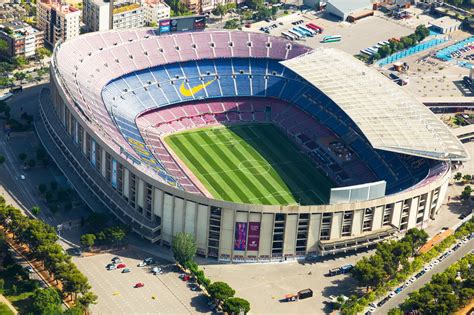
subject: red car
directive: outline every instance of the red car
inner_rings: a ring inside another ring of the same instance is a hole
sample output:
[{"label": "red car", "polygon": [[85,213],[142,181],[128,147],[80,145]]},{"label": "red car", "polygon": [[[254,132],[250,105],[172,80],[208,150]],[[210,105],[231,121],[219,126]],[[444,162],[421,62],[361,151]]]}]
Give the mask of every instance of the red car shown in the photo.
[{"label": "red car", "polygon": [[122,263],[117,265],[117,269],[125,268],[126,266],[126,264]]},{"label": "red car", "polygon": [[144,283],[138,282],[140,283],[136,283],[134,287],[137,288],[144,287]]}]

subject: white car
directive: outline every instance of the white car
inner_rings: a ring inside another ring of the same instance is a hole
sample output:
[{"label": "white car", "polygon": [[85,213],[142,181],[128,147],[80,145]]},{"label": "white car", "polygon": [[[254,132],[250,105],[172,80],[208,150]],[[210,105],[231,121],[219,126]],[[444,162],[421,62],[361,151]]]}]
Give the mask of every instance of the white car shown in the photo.
[{"label": "white car", "polygon": [[374,307],[370,307],[368,311],[372,313],[375,313],[376,309]]},{"label": "white car", "polygon": [[392,297],[396,296],[396,293],[392,291],[389,295],[390,298],[394,298]]},{"label": "white car", "polygon": [[414,283],[416,281],[416,277],[415,276],[411,278],[410,277],[409,282]]},{"label": "white car", "polygon": [[424,267],[424,271],[426,272],[432,269],[432,266],[429,265]]},{"label": "white car", "polygon": [[432,263],[432,264],[437,265],[441,262],[437,259],[435,259]]}]

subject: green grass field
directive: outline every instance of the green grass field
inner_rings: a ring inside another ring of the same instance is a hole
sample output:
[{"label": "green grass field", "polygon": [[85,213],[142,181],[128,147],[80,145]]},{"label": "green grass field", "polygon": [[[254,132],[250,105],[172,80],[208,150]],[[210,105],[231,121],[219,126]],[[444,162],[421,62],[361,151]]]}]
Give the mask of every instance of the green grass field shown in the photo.
[{"label": "green grass field", "polygon": [[165,138],[165,141],[216,199],[245,203],[273,205],[287,205],[300,203],[304,205],[324,203],[328,201],[329,192],[333,184],[325,175],[315,168],[307,156],[299,152],[297,146],[272,124],[246,124],[226,127],[201,128],[173,134]]}]

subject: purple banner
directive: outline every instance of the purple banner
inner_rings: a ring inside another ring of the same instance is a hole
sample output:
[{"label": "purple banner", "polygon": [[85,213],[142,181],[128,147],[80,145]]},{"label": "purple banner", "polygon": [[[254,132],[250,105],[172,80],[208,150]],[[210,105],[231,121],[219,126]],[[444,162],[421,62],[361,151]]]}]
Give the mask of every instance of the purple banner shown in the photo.
[{"label": "purple banner", "polygon": [[245,222],[236,222],[235,225],[235,233],[234,250],[240,250],[244,251],[246,247],[247,231],[247,223]]},{"label": "purple banner", "polygon": [[248,250],[258,251],[259,246],[260,226],[260,222],[249,222],[248,238],[248,242],[247,249]]}]

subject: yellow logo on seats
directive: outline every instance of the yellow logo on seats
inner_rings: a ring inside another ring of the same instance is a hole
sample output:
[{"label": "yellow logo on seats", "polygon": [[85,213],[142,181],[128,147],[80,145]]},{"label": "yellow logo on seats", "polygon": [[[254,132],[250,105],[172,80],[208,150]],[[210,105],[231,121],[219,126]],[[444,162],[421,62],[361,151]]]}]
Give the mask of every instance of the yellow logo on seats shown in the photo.
[{"label": "yellow logo on seats", "polygon": [[182,95],[188,97],[190,97],[197,93],[214,82],[217,79],[215,79],[206,83],[202,83],[202,84],[196,86],[189,89],[186,88],[183,81],[182,83],[179,90]]}]

